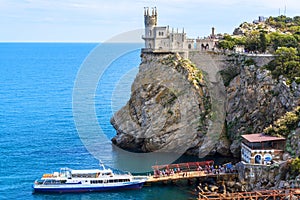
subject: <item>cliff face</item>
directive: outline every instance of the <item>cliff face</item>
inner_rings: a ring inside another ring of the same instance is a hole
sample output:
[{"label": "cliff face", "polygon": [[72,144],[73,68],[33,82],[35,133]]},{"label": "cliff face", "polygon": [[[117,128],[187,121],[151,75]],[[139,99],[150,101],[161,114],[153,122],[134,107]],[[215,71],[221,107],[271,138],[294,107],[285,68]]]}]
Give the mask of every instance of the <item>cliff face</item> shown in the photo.
[{"label": "cliff face", "polygon": [[[248,58],[239,58],[235,60],[225,59],[220,57],[201,54],[191,56],[192,62],[197,63],[197,67],[189,61],[182,58],[178,55],[168,54],[142,54],[142,61],[139,68],[139,72],[133,84],[131,97],[127,104],[112,117],[111,122],[118,134],[111,141],[123,149],[136,152],[176,152],[181,154],[185,152],[202,157],[209,155],[219,154],[227,156],[232,155],[236,157],[240,157],[240,135],[244,134],[259,133],[277,119],[298,105],[300,94],[300,84],[293,83],[289,87],[283,78],[276,80],[272,78],[269,71],[265,70],[262,66],[270,60],[259,59],[254,61]],[[220,70],[225,84],[220,87],[217,78]],[[207,72],[204,79],[202,72],[196,68],[200,66]],[[294,148],[299,147],[299,141],[290,146]]]},{"label": "cliff face", "polygon": [[292,110],[298,103],[299,99],[299,94],[296,87],[293,89],[285,83],[284,79],[280,79],[279,81],[272,79],[270,72],[260,67],[254,65],[246,66],[242,64],[240,67],[236,66],[240,72],[236,77],[232,79],[226,88],[227,98],[226,115],[227,127],[227,132],[230,139],[232,141],[231,150],[234,156],[238,157],[240,154],[240,135],[244,134],[259,133],[263,132],[263,129],[271,124],[288,111]]},{"label": "cliff face", "polygon": [[155,152],[153,151],[183,153],[190,149],[200,146],[205,139],[208,123],[208,117],[211,106],[208,90],[202,74],[190,61],[182,59],[179,55],[165,54],[159,55],[155,54],[141,54],[142,61],[139,67],[139,72],[132,86],[132,90],[131,97],[127,104],[112,117],[111,122],[118,134],[112,139],[113,143],[122,148],[130,151],[139,152]]}]

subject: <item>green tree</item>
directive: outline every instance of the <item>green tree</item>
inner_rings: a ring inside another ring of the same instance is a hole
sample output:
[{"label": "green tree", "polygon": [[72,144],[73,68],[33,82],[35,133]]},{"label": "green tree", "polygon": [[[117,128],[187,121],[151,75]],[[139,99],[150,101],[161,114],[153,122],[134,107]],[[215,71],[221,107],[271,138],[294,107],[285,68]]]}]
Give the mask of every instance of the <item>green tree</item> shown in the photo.
[{"label": "green tree", "polygon": [[293,61],[297,59],[297,55],[298,53],[296,48],[282,47],[278,48],[275,52],[276,57],[277,56],[275,60],[279,62],[283,67],[284,63],[291,61]]},{"label": "green tree", "polygon": [[255,51],[259,50],[260,45],[259,32],[257,31],[253,31],[247,35],[245,45],[245,49],[249,51]]},{"label": "green tree", "polygon": [[300,16],[295,16],[293,19],[294,24],[300,26]]},{"label": "green tree", "polygon": [[295,35],[287,34],[283,34],[276,32],[274,32],[269,34],[270,40],[272,46],[274,51],[275,51],[280,47],[293,47],[297,48],[299,45],[298,41],[297,40],[294,36]]},{"label": "green tree", "polygon": [[225,40],[221,40],[220,42],[219,40],[218,47],[222,49],[227,49],[232,50],[235,44],[235,42],[233,41]]},{"label": "green tree", "polygon": [[267,38],[265,32],[261,32],[259,37],[260,41],[260,44],[259,48],[260,46],[259,50],[262,52],[266,52],[266,51],[268,44]]},{"label": "green tree", "polygon": [[235,44],[238,45],[245,45],[246,43],[246,37],[244,36],[240,37],[235,37],[234,40]]},{"label": "green tree", "polygon": [[296,48],[290,47],[282,47],[277,49],[275,53],[276,57],[273,61],[269,64],[268,69],[272,71],[272,75],[276,78],[277,78],[281,75],[282,75],[289,79],[289,81],[294,80],[295,78],[300,76],[300,66],[298,52]]}]

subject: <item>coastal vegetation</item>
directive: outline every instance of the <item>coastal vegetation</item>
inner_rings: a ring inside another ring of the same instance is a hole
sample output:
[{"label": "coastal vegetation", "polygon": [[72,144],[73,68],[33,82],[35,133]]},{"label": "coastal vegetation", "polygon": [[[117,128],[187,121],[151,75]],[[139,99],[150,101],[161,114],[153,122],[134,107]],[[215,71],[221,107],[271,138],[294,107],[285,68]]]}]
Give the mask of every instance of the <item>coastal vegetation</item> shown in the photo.
[{"label": "coastal vegetation", "polygon": [[293,47],[281,47],[276,50],[274,54],[276,55],[275,59],[269,63],[266,67],[267,69],[271,71],[273,77],[278,80],[279,77],[282,76],[286,78],[287,80],[286,82],[289,86],[294,80],[297,84],[300,83],[300,59],[299,54],[297,49]]},{"label": "coastal vegetation", "polygon": [[264,133],[270,135],[275,136],[288,137],[292,130],[294,130],[297,128],[300,121],[300,106],[298,106],[292,111],[287,113],[274,122],[274,124],[264,129]]},{"label": "coastal vegetation", "polygon": [[[292,18],[282,15],[277,17],[271,17],[254,21],[253,23],[244,22],[239,27],[235,29],[233,35],[224,35],[223,39],[219,41],[218,45],[221,49],[234,51],[236,47],[243,46],[246,53],[261,54],[270,53],[274,55],[274,59],[264,66],[259,69],[262,71],[256,71],[264,77],[271,75],[272,79],[268,79],[271,85],[273,83],[277,86],[269,90],[273,95],[271,102],[275,102],[275,98],[282,102],[287,106],[284,99],[289,99],[288,94],[298,96],[297,92],[300,82],[300,17],[298,16]],[[291,156],[296,157],[298,156],[297,148],[292,140],[295,140],[294,136],[300,122],[300,107],[288,107],[286,109],[285,114],[281,112],[273,122],[268,119],[266,120],[266,124],[271,124],[264,128],[263,132],[268,135],[279,136],[287,138],[286,150]],[[239,77],[235,80],[244,80],[239,75],[239,71],[228,68],[221,71],[225,86],[228,87],[234,77]],[[244,70],[249,69],[245,66],[257,65],[251,59],[243,62]],[[262,99],[267,98],[267,92],[264,97],[258,97],[258,99]],[[231,120],[228,127],[232,127],[232,122]],[[258,113],[262,113],[265,109],[261,109]],[[232,91],[237,91],[233,87]],[[264,88],[268,88],[268,86],[264,86]]]},{"label": "coastal vegetation", "polygon": [[233,50],[236,45],[244,45],[246,52],[262,52],[260,53],[268,52],[273,53],[280,47],[291,47],[296,48],[299,52],[300,46],[299,44],[300,40],[300,16],[296,16],[292,18],[282,15],[277,17],[270,17],[265,20],[261,22],[251,23],[243,22],[239,27],[234,30],[234,35],[225,35],[223,39],[219,43],[219,48]]}]

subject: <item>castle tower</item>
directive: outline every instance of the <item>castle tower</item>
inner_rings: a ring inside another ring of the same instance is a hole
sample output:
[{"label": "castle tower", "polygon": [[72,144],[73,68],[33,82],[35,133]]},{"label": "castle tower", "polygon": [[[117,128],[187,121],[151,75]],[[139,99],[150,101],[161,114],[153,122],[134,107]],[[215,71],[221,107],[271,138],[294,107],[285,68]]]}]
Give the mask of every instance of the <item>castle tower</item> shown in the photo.
[{"label": "castle tower", "polygon": [[157,25],[157,11],[156,7],[152,8],[151,12],[150,14],[150,9],[147,7],[145,7],[144,10],[144,18],[145,30],[145,34],[143,37],[143,38],[145,41],[145,48],[148,49],[153,49],[154,47],[154,38],[155,36],[154,29]]},{"label": "castle tower", "polygon": [[152,8],[152,13],[150,16],[150,11],[148,7],[147,7],[145,8],[144,9],[144,16],[145,32],[145,37],[153,37],[153,29],[157,24],[157,11],[156,7]]}]

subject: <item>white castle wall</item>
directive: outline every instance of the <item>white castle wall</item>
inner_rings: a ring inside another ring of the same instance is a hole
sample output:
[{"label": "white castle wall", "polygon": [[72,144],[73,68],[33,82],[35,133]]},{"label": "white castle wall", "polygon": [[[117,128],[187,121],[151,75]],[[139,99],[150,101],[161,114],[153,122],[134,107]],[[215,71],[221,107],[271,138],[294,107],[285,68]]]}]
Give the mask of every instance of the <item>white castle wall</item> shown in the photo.
[{"label": "white castle wall", "polygon": [[[145,31],[145,35],[142,37],[145,41],[145,47],[142,52],[164,53],[173,52],[185,52],[199,50],[197,51],[211,50],[216,48],[216,44],[217,40],[213,38],[199,39],[195,39],[197,40],[187,38],[186,34],[183,30],[180,34],[177,29],[175,33],[174,30],[170,31],[168,26],[157,26],[157,12],[156,8],[152,8],[151,15],[149,8],[145,8],[144,13]],[[213,31],[212,35],[214,35],[214,27]]]}]

